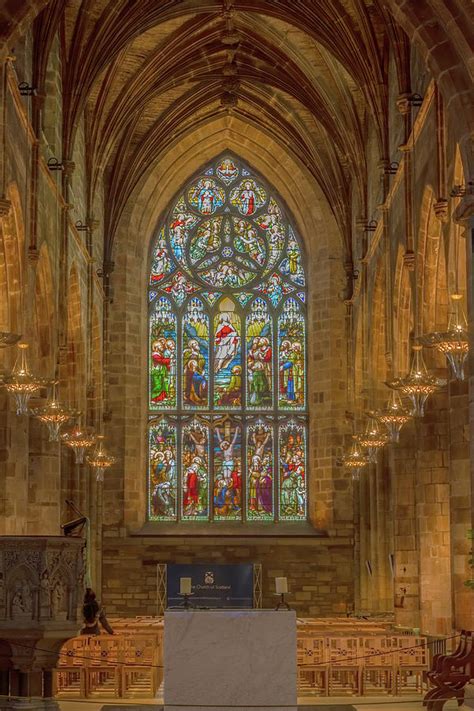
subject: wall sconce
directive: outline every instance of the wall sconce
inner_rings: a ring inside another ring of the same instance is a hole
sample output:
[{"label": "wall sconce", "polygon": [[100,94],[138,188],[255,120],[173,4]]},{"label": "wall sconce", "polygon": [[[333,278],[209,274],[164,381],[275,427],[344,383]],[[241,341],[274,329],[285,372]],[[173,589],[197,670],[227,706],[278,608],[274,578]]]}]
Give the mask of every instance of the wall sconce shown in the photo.
[{"label": "wall sconce", "polygon": [[463,197],[467,195],[471,195],[474,194],[474,181],[468,181],[468,183],[464,185],[454,185],[450,192],[450,196],[454,198]]},{"label": "wall sconce", "polygon": [[75,227],[78,232],[88,231],[89,227],[85,224],[81,222],[83,221],[78,220],[77,222],[76,220]]},{"label": "wall sconce", "polygon": [[376,220],[371,220],[364,225],[364,232],[375,232],[377,225],[378,224]]},{"label": "wall sconce", "polygon": [[48,169],[52,171],[60,171],[64,170],[64,166],[57,158],[53,157],[52,157],[48,159],[47,164]]},{"label": "wall sconce", "polygon": [[21,82],[18,84],[18,88],[20,95],[25,96],[36,96],[36,88],[30,85],[26,82]]}]

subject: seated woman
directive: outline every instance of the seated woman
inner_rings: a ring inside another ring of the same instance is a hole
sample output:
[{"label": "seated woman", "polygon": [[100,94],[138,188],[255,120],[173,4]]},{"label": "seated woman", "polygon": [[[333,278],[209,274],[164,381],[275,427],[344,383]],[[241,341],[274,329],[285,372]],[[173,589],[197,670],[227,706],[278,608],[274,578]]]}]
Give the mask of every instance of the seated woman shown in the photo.
[{"label": "seated woman", "polygon": [[83,605],[83,611],[84,625],[79,634],[99,635],[100,633],[99,623],[110,635],[115,633],[109,624],[106,617],[105,612],[100,606],[96,598],[95,592],[90,588],[86,588]]}]

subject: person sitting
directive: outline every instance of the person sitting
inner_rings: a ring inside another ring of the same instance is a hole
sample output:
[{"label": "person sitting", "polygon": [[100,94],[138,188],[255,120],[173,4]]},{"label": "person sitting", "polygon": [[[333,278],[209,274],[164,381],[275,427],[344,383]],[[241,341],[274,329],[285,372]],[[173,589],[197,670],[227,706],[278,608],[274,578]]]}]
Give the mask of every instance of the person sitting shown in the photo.
[{"label": "person sitting", "polygon": [[114,632],[107,620],[104,609],[100,606],[95,593],[91,588],[86,588],[83,605],[83,613],[84,625],[79,634],[95,635],[99,635],[100,633],[99,623],[109,634],[114,634]]}]

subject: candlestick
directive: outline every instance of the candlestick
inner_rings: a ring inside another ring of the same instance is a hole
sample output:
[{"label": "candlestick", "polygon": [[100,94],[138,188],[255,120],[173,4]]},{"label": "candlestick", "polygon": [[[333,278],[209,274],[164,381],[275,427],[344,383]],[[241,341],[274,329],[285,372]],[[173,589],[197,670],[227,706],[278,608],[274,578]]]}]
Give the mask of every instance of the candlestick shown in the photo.
[{"label": "candlestick", "polygon": [[181,577],[180,580],[180,594],[183,595],[187,595],[191,594],[192,590],[192,581],[190,577]]}]

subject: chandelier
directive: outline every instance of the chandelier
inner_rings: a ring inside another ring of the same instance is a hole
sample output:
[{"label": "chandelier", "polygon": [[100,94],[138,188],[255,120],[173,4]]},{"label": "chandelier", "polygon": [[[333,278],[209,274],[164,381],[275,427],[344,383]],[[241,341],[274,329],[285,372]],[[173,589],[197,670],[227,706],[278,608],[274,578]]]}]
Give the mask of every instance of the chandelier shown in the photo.
[{"label": "chandelier", "polygon": [[96,441],[97,437],[93,429],[88,427],[82,427],[80,422],[70,429],[64,432],[61,436],[61,441],[73,451],[75,456],[75,464],[82,464],[84,461],[84,455],[86,450],[93,446]]},{"label": "chandelier", "polygon": [[20,335],[13,333],[0,331],[0,348],[3,348],[14,345],[19,341]]},{"label": "chandelier", "polygon": [[49,441],[59,442],[59,432],[62,425],[78,414],[75,410],[68,408],[58,400],[56,391],[57,381],[52,384],[52,392],[46,403],[43,407],[35,408],[31,410],[32,414],[44,424],[47,426],[49,433]]},{"label": "chandelier", "polygon": [[377,452],[387,444],[388,438],[386,434],[380,432],[380,429],[377,420],[370,414],[364,435],[357,435],[357,440],[362,448],[367,450],[368,462],[371,463],[377,463]]},{"label": "chandelier", "polygon": [[428,372],[422,356],[422,345],[415,345],[413,348],[413,355],[411,367],[408,375],[403,378],[398,378],[388,383],[388,386],[396,390],[403,395],[409,398],[413,407],[411,414],[416,417],[423,417],[425,404],[429,396],[435,393],[442,387],[446,385],[446,380],[438,378]]},{"label": "chandelier", "polygon": [[349,454],[342,456],[340,462],[346,469],[350,470],[353,480],[356,481],[359,479],[361,469],[368,464],[368,459],[361,449],[357,437],[354,436],[352,445]]},{"label": "chandelier", "polygon": [[390,441],[394,443],[399,441],[400,432],[403,426],[409,421],[412,416],[409,411],[404,408],[400,396],[396,390],[392,390],[389,397],[386,407],[373,413],[373,415],[378,421],[383,423],[386,427],[388,432]]},{"label": "chandelier", "polygon": [[22,342],[18,344],[19,352],[13,368],[11,374],[3,377],[3,384],[9,393],[13,395],[16,403],[16,415],[28,414],[28,404],[30,397],[40,389],[43,385],[47,384],[47,380],[35,376],[29,371],[26,352],[28,348],[27,344]]},{"label": "chandelier", "polygon": [[453,309],[450,314],[447,331],[443,332],[433,332],[417,338],[419,342],[426,346],[436,348],[439,352],[443,353],[446,357],[456,380],[460,381],[464,381],[464,365],[468,354],[469,346],[469,342],[467,330],[467,322],[460,303],[463,296],[459,294],[452,294],[450,297],[453,303]]},{"label": "chandelier", "polygon": [[98,435],[96,447],[94,449],[91,453],[87,455],[86,459],[96,475],[96,480],[102,482],[104,479],[104,474],[105,470],[111,467],[115,463],[116,459],[115,457],[107,453],[103,443],[104,437],[103,435]]}]

